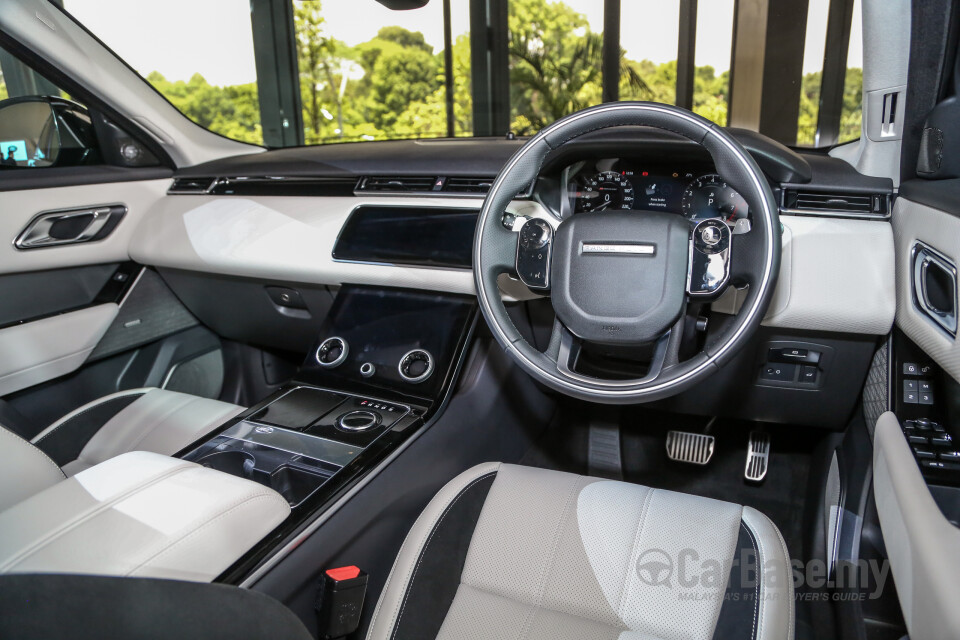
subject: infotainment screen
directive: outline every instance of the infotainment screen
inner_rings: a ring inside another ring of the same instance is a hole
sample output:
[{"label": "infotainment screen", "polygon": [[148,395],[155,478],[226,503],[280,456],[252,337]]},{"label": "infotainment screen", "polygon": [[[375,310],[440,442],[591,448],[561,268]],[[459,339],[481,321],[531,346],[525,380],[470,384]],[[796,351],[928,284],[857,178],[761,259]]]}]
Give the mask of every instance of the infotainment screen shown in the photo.
[{"label": "infotainment screen", "polygon": [[473,239],[478,210],[443,207],[371,206],[364,205],[356,208],[344,226],[333,250],[334,260],[441,267],[470,268]]}]

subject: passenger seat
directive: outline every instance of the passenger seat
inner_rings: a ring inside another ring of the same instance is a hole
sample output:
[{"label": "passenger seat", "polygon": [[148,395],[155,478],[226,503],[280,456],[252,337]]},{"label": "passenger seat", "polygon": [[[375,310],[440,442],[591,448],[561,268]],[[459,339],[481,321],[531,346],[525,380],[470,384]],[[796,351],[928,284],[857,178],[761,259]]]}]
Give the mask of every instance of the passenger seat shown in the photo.
[{"label": "passenger seat", "polygon": [[243,407],[224,402],[156,388],[141,388],[111,394],[80,407],[55,422],[29,441],[0,425],[0,512],[5,509],[83,470],[126,452],[141,450],[171,456],[243,411]]}]

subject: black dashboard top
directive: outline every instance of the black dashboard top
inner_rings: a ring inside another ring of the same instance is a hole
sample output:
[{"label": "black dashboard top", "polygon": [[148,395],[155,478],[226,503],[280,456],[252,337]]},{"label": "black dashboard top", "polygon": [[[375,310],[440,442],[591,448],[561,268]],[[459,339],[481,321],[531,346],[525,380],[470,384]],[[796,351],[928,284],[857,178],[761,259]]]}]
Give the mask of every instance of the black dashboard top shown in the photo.
[{"label": "black dashboard top", "polygon": [[[391,175],[496,176],[510,157],[525,143],[526,139],[486,138],[454,138],[449,139],[381,141],[286,148],[229,157],[180,169],[176,173],[177,177],[275,176],[325,178],[356,178],[366,175]],[[563,146],[547,163],[561,163],[568,154],[582,154],[605,149],[609,156],[611,144],[616,144],[623,154],[702,154],[702,148],[692,142],[674,134],[646,127],[621,127],[587,134]],[[771,180],[777,182],[806,183],[813,177],[811,167],[805,157],[760,134],[742,129],[728,129],[748,150]]]}]

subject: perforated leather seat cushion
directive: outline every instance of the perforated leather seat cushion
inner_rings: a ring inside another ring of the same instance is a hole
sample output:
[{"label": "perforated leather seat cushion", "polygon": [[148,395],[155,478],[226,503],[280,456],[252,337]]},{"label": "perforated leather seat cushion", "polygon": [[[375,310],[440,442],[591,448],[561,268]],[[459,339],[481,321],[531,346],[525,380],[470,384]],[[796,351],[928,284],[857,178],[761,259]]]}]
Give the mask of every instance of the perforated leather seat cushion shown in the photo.
[{"label": "perforated leather seat cushion", "polygon": [[[486,464],[466,472],[447,485],[428,506],[408,535],[380,600],[369,638],[656,638],[666,640],[725,638],[791,638],[793,634],[792,585],[786,580],[774,581],[773,568],[788,569],[786,549],[775,527],[760,512],[729,503],[630,484],[512,465]],[[739,568],[752,553],[761,579],[743,580]]]}]

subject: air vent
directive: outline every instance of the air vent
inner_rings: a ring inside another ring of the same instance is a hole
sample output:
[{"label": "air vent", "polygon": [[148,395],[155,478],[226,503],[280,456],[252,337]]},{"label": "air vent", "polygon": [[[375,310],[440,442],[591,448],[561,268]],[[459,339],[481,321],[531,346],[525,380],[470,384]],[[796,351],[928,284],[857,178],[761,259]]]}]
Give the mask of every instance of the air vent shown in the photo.
[{"label": "air vent", "polygon": [[438,191],[443,185],[443,178],[431,176],[373,176],[361,178],[357,186],[357,191],[370,192],[388,192],[395,193],[418,192],[430,192],[435,190],[435,186],[439,185]]},{"label": "air vent", "polygon": [[886,217],[889,212],[889,194],[883,193],[810,191],[791,189],[785,189],[783,197],[783,209],[784,213],[804,214],[811,215],[869,217]]},{"label": "air vent", "polygon": [[167,192],[171,194],[204,194],[209,192],[216,183],[217,179],[212,177],[201,177],[199,178],[176,178]]},{"label": "air vent", "polygon": [[447,179],[444,189],[445,192],[484,194],[488,192],[493,182],[493,178],[451,177]]}]

